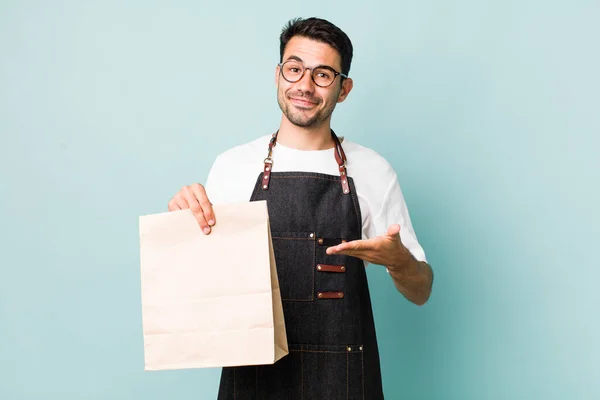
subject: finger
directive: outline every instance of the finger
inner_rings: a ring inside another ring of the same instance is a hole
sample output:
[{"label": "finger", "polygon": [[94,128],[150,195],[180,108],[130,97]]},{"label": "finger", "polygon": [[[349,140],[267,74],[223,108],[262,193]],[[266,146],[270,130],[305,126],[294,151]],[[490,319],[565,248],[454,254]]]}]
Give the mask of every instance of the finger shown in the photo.
[{"label": "finger", "polygon": [[216,220],[212,206],[212,204],[209,200],[204,187],[200,184],[192,185],[192,190],[199,202],[200,206],[209,226],[215,226]]},{"label": "finger", "polygon": [[361,250],[369,248],[368,240],[353,240],[355,241],[345,242],[335,246],[329,247],[326,251],[327,254],[345,254],[350,250],[354,253]]},{"label": "finger", "polygon": [[190,210],[191,210],[194,215],[202,211],[199,202],[191,188],[186,186],[186,187],[182,188],[181,192],[186,201],[189,205]]},{"label": "finger", "polygon": [[353,242],[346,242],[339,245],[328,247],[326,250],[326,254],[338,254],[343,251],[346,251],[352,248],[351,243]]},{"label": "finger", "polygon": [[181,210],[181,208],[177,203],[176,199],[174,198],[173,198],[169,201],[168,206],[168,210],[170,211],[174,211]]},{"label": "finger", "polygon": [[190,208],[188,202],[187,204],[187,200],[181,195],[181,192],[179,192],[173,199],[176,206],[177,207],[181,210],[188,209]]},{"label": "finger", "polygon": [[398,235],[401,229],[399,224],[394,224],[389,227],[387,231],[387,235],[392,236]]},{"label": "finger", "polygon": [[204,234],[209,234],[211,230],[209,226],[199,202],[195,194],[189,187],[184,187],[186,188],[182,189],[183,195],[190,207],[189,207],[197,221],[200,227]]},{"label": "finger", "polygon": [[335,254],[348,256],[364,260],[371,262],[372,258],[372,253],[371,251],[361,250],[348,249],[346,250],[340,251],[336,253]]}]

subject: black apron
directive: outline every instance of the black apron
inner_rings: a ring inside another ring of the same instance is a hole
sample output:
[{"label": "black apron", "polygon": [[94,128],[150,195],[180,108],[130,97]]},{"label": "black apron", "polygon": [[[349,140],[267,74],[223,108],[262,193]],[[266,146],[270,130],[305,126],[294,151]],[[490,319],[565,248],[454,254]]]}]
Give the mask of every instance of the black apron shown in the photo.
[{"label": "black apron", "polygon": [[280,400],[321,399],[383,399],[379,355],[367,279],[363,261],[351,256],[326,254],[326,248],[347,241],[361,239],[362,220],[353,180],[346,175],[345,156],[340,141],[332,130],[332,136],[336,144],[334,154],[340,170],[340,176],[302,172],[271,172],[271,152],[276,143],[277,132],[272,137],[263,172],[259,175],[250,201],[267,200],[273,243],[282,298],[286,330],[290,353],[272,365],[233,367],[223,368],[218,396],[219,400],[274,399]]}]

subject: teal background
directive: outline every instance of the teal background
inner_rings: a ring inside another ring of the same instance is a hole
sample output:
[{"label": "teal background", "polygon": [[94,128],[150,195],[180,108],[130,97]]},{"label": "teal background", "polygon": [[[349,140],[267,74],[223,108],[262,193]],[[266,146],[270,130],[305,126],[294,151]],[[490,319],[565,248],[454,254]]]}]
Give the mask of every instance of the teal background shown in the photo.
[{"label": "teal background", "polygon": [[274,79],[280,29],[290,17],[317,15],[331,20],[347,32],[355,45],[354,92],[335,112],[333,125],[338,133],[381,152],[397,170],[415,228],[436,275],[432,298],[423,308],[412,305],[399,294],[382,267],[368,268],[381,351],[385,393],[387,399],[600,399],[598,319],[600,164],[598,157],[599,140],[600,2],[579,0],[460,1],[283,2],[113,1],[0,1],[0,399],[215,399],[220,370],[143,372],[137,216],[166,210],[168,200],[182,185],[204,181],[215,155],[232,146],[275,131],[279,121]]}]

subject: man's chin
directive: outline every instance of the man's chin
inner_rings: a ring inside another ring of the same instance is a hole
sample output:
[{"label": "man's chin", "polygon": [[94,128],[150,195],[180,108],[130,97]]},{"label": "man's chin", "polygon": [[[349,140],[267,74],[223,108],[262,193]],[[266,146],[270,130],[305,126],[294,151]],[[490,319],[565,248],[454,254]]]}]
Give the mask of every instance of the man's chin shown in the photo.
[{"label": "man's chin", "polygon": [[294,125],[300,127],[306,128],[314,126],[318,124],[318,116],[308,117],[304,115],[299,115],[295,113],[286,113],[287,119]]},{"label": "man's chin", "polygon": [[293,125],[304,128],[309,128],[314,127],[318,125],[318,120],[313,118],[314,119],[306,119],[292,118],[288,118],[288,119]]}]

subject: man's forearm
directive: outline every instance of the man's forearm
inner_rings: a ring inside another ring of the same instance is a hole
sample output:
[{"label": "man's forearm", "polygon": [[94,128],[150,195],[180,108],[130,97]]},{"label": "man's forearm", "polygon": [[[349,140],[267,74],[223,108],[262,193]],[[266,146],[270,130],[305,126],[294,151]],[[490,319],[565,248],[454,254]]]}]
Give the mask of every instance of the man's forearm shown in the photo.
[{"label": "man's forearm", "polygon": [[407,299],[415,304],[420,305],[425,304],[429,297],[431,292],[433,280],[433,272],[430,266],[425,262],[417,260],[412,255],[400,266],[387,266],[388,270],[393,279],[395,286]]}]

